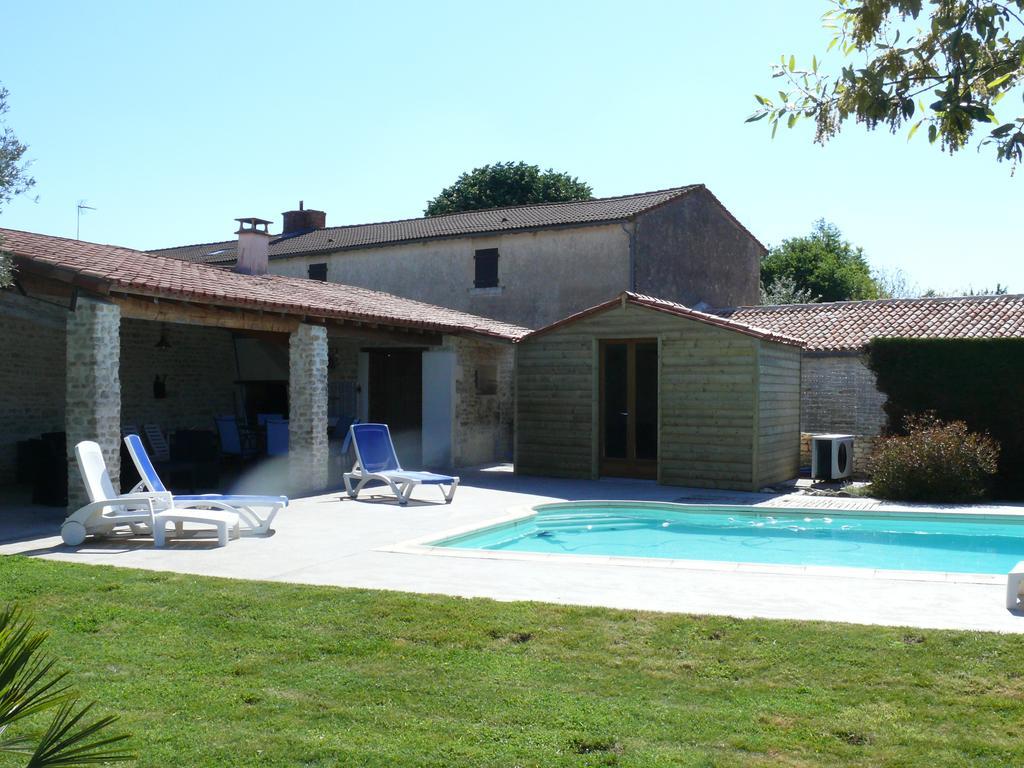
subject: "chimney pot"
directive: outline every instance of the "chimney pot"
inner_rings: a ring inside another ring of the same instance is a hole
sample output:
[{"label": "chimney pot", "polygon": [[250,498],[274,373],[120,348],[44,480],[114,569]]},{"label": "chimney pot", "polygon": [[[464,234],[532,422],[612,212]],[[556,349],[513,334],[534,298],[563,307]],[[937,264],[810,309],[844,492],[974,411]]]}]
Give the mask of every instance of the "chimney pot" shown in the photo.
[{"label": "chimney pot", "polygon": [[268,269],[269,243],[272,236],[268,230],[271,221],[250,217],[235,219],[239,222],[237,255],[235,271],[242,274],[259,275],[267,274]]}]

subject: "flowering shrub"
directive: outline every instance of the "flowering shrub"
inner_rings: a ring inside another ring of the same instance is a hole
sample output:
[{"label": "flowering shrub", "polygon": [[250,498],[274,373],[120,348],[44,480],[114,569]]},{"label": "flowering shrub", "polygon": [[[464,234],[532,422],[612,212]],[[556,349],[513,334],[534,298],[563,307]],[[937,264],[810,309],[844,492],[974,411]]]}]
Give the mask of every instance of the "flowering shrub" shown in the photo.
[{"label": "flowering shrub", "polygon": [[959,421],[942,422],[932,412],[919,415],[908,415],[903,422],[906,434],[882,438],[876,445],[870,461],[871,493],[880,498],[911,501],[952,502],[977,500],[987,496],[991,480],[997,471],[1000,448],[998,443],[987,434],[970,432],[965,422]]}]

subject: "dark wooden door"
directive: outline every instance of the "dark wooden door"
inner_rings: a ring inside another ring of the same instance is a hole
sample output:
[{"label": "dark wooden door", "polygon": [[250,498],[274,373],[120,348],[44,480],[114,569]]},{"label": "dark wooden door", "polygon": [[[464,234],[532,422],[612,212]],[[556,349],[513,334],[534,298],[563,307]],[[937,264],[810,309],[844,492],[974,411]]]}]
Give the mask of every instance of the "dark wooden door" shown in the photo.
[{"label": "dark wooden door", "polygon": [[371,422],[387,424],[400,461],[405,468],[417,469],[421,462],[422,406],[422,349],[373,349],[368,351],[368,417]]},{"label": "dark wooden door", "polygon": [[631,340],[601,340],[600,345],[600,404],[599,408],[600,464],[600,475],[653,479],[657,477],[658,417],[658,346],[656,340],[648,339]]}]

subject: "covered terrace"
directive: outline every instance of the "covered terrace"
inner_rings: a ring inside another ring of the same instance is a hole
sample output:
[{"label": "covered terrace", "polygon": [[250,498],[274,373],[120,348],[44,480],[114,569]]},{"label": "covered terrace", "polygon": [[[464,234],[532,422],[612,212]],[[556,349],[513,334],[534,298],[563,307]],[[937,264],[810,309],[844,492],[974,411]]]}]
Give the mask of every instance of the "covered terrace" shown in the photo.
[{"label": "covered terrace", "polygon": [[[328,426],[355,417],[403,422],[407,463],[449,466],[492,461],[510,450],[512,344],[526,329],[362,288],[274,275],[249,275],[122,248],[11,230],[0,230],[3,251],[14,259],[16,282],[0,294],[0,326],[10,343],[0,411],[0,484],[14,479],[16,444],[42,432],[65,432],[69,508],[85,502],[72,449],[81,439],[99,442],[115,485],[121,476],[121,437],[126,428],[154,422],[167,429],[213,429],[215,415],[234,414],[244,423],[264,411],[287,417],[287,483],[291,492],[321,490],[329,485]],[[481,377],[489,386],[481,396]]]}]

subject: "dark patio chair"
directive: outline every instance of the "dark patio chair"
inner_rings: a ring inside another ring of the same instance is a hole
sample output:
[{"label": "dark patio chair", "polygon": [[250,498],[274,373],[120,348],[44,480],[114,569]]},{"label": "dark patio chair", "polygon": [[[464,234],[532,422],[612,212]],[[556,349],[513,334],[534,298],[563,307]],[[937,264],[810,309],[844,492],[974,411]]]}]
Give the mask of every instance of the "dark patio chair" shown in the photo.
[{"label": "dark patio chair", "polygon": [[245,460],[256,457],[259,453],[259,443],[258,436],[250,430],[240,428],[236,417],[232,415],[215,416],[215,420],[220,444],[221,455],[225,457]]}]

